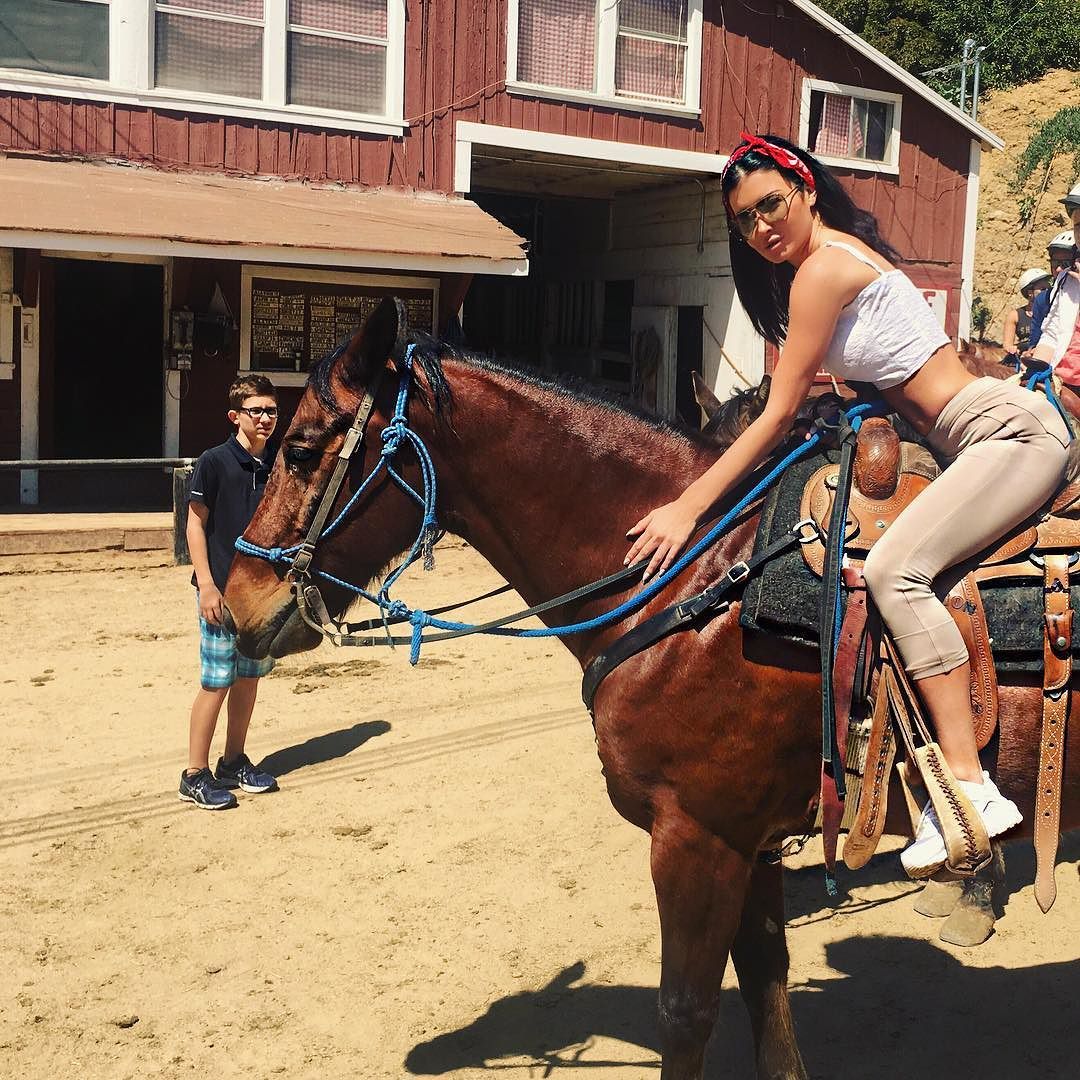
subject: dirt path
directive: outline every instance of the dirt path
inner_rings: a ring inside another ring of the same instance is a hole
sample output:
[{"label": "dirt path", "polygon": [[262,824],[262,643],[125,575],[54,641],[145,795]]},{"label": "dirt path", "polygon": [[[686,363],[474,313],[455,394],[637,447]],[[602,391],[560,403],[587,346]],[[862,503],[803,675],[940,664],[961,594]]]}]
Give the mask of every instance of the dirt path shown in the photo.
[{"label": "dirt path", "polygon": [[[142,555],[94,573],[81,559],[27,560],[0,567],[0,598],[6,631],[0,734],[5,769],[0,844],[0,1075],[24,1078],[231,1077],[407,1078],[411,1076],[657,1078],[655,1011],[659,943],[644,836],[616,816],[606,797],[574,661],[555,643],[476,639],[430,648],[416,671],[402,652],[322,651],[286,661],[264,685],[249,748],[282,778],[280,795],[243,798],[239,810],[213,816],[176,801],[197,668],[193,600],[186,573]],[[1024,847],[1010,853],[1011,898],[996,937],[976,952],[941,946],[934,924],[914,914],[894,854],[875,859],[837,909],[826,906],[817,849],[808,848],[789,873],[793,999],[803,1050],[813,1076],[832,1080],[1075,1076],[1080,844],[1069,842],[1055,911],[1042,918],[1031,895],[1032,858]],[[439,571],[404,592],[430,603],[477,593],[497,583],[493,573],[467,548],[440,549]],[[729,971],[711,1077],[752,1076],[749,1028]],[[485,608],[505,611],[505,596]]]}]

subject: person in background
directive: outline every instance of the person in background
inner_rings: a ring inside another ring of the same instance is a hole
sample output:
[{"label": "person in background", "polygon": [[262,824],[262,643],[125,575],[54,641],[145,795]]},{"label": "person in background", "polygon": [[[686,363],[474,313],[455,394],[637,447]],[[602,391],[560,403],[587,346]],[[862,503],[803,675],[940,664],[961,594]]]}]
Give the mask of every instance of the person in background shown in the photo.
[{"label": "person in background", "polygon": [[[234,381],[228,392],[228,418],[236,431],[223,443],[201,454],[192,477],[186,536],[194,570],[191,583],[196,586],[200,629],[201,686],[192,707],[189,728],[189,762],[179,781],[179,798],[204,809],[221,810],[237,805],[232,787],[255,794],[277,790],[277,779],[255,767],[245,753],[246,738],[257,695],[258,680],[273,668],[273,659],[255,661],[238,653],[235,635],[222,625],[224,589],[235,552],[235,542],[250,522],[267,482],[272,457],[266,445],[277,424],[278,408],[275,386],[264,375],[246,374]],[[209,768],[209,752],[220,711],[227,698],[228,721],[224,753],[213,772]]]},{"label": "person in background", "polygon": [[[1057,276],[1064,270],[1072,268],[1077,258],[1077,252],[1072,229],[1060,233],[1051,240],[1047,248],[1049,257],[1052,281],[1056,281]],[[1046,290],[1036,297],[1032,305],[1032,316],[1027,356],[1040,341],[1042,326],[1048,312],[1052,295],[1052,288]],[[1077,191],[1075,187],[1070,195]]]},{"label": "person in background", "polygon": [[1049,293],[1049,305],[1036,345],[1028,350],[1035,365],[1048,364],[1065,385],[1075,392],[1080,392],[1080,269],[1077,264],[1080,253],[1080,185],[1076,185],[1061,201],[1069,215],[1072,225],[1072,248],[1068,262],[1058,274]]},{"label": "person in background", "polygon": [[1048,271],[1037,268],[1030,268],[1021,275],[1018,284],[1018,290],[1025,300],[1024,306],[1011,309],[1006,317],[1002,339],[1007,358],[1015,363],[1019,355],[1028,349],[1032,322],[1033,302],[1050,284],[1051,276]]}]

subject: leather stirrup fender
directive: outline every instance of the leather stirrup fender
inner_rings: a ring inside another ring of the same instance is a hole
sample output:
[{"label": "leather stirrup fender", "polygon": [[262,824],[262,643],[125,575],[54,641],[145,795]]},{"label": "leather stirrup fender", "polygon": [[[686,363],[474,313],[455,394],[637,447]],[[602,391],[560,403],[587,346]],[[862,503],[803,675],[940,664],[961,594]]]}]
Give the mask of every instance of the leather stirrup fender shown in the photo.
[{"label": "leather stirrup fender", "polygon": [[1044,556],[1044,602],[1045,606],[1043,699],[1042,726],[1035,805],[1034,837],[1036,856],[1035,897],[1042,911],[1048,912],[1056,899],[1055,864],[1059,839],[1062,774],[1070,693],[1069,687],[1072,671],[1072,617],[1068,554]]},{"label": "leather stirrup fender", "polygon": [[845,865],[853,871],[865,865],[875,853],[883,833],[887,809],[889,784],[896,751],[896,741],[889,715],[887,690],[880,678],[875,700],[857,815],[844,842],[843,855]]}]

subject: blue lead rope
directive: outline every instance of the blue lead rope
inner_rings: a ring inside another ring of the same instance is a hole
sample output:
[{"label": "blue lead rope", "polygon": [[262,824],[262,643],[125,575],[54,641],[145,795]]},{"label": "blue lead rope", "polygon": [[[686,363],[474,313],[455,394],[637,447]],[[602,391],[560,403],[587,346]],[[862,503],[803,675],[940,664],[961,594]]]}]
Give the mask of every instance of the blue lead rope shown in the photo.
[{"label": "blue lead rope", "polygon": [[1065,410],[1053,387],[1053,368],[1046,369],[1032,373],[1027,382],[1027,389],[1035,391],[1041,386],[1047,398],[1057,410],[1063,421],[1071,439],[1072,433],[1072,428]]},{"label": "blue lead rope", "polygon": [[[621,620],[647,603],[713,544],[734,520],[779,478],[788,467],[810,454],[822,440],[820,430],[786,455],[715,523],[707,534],[639,592],[615,608],[591,619],[561,626],[524,629],[504,626],[485,629],[475,624],[444,620],[390,597],[390,590],[408,567],[423,555],[426,569],[431,569],[431,547],[441,534],[436,517],[436,474],[430,454],[421,438],[408,427],[407,405],[412,376],[413,345],[407,346],[394,415],[382,434],[383,446],[377,466],[318,537],[322,539],[334,533],[384,468],[390,477],[418,503],[423,512],[421,528],[405,559],[387,576],[377,594],[314,567],[311,573],[378,606],[389,638],[389,619],[407,621],[412,625],[410,663],[415,665],[419,660],[424,628],[525,638],[558,637],[595,630]],[[407,441],[419,458],[423,493],[416,492],[393,467],[392,459]],[[264,548],[240,538],[235,542],[237,552],[276,563],[291,563],[301,545],[284,548]],[[856,430],[868,413],[886,411],[881,403],[864,403],[846,411],[847,420]]]}]

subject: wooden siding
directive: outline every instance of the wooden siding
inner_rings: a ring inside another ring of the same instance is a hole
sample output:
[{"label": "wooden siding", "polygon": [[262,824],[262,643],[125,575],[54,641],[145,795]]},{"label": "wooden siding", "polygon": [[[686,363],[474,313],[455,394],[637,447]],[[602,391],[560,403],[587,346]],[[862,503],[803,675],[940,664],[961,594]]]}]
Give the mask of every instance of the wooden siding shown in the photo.
[{"label": "wooden siding", "polygon": [[900,177],[840,172],[856,200],[881,218],[889,237],[906,259],[929,264],[960,264],[969,137],[961,128],[828,31],[786,4],[767,5],[765,11],[705,0],[702,42],[701,119],[615,110],[610,107],[522,97],[504,91],[507,0],[407,0],[405,116],[412,122],[403,137],[321,130],[273,122],[193,114],[130,105],[66,100],[32,94],[0,93],[0,148],[78,155],[119,157],[172,169],[225,170],[236,173],[449,191],[453,189],[454,129],[457,120],[717,154],[735,145],[743,128],[797,137],[802,83],[804,75],[904,94]]}]

